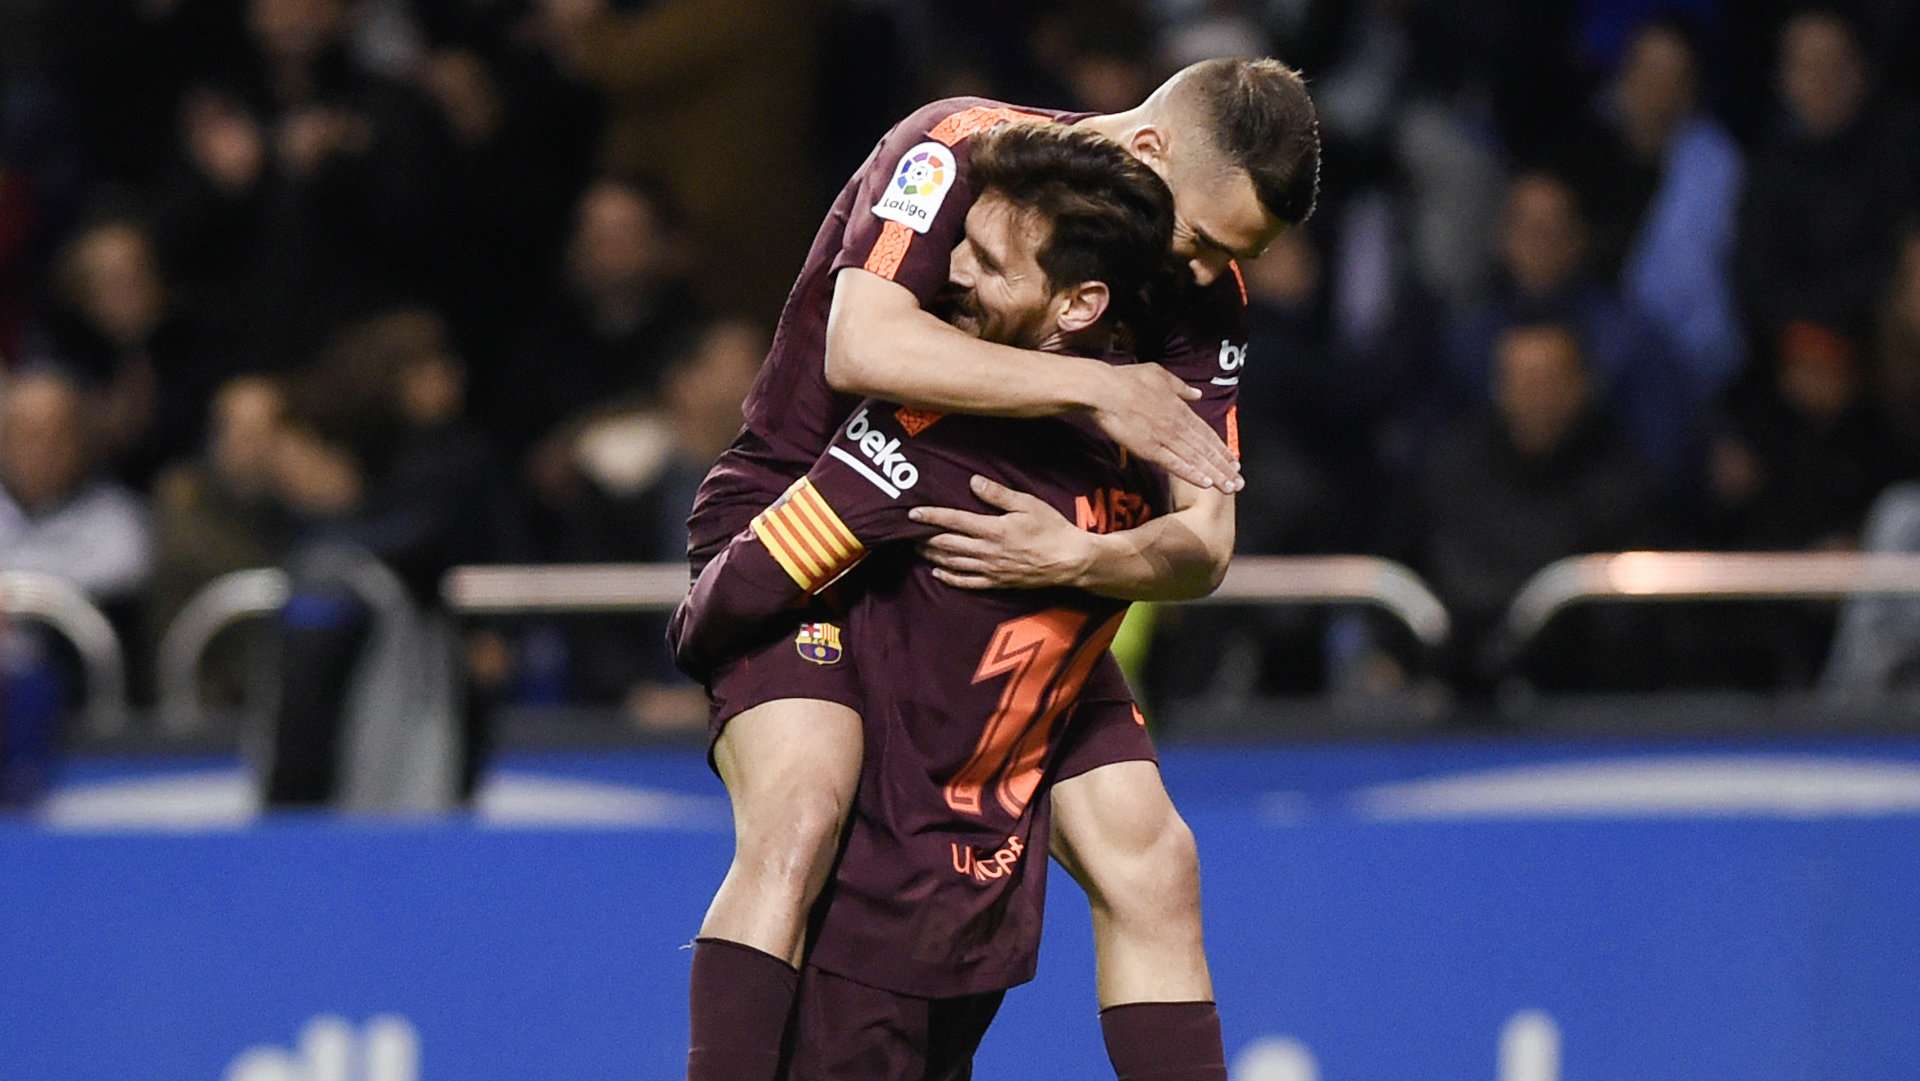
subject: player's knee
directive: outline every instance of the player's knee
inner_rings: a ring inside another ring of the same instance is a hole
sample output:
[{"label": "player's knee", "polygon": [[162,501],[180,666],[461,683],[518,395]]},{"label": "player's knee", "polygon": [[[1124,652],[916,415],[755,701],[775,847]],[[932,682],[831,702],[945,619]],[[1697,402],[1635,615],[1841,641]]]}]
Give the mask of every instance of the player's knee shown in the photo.
[{"label": "player's knee", "polygon": [[1123,924],[1155,927],[1167,932],[1197,916],[1199,909],[1199,860],[1193,833],[1181,817],[1170,810],[1164,818],[1120,844],[1084,853],[1089,900],[1111,918]]},{"label": "player's knee", "polygon": [[1164,902],[1181,912],[1198,910],[1200,872],[1197,845],[1194,834],[1183,818],[1174,813],[1155,843],[1156,854],[1155,863],[1160,869]]},{"label": "player's knee", "polygon": [[786,794],[776,807],[765,808],[766,813],[757,816],[758,825],[740,838],[738,846],[744,861],[769,892],[809,896],[816,891],[833,854],[847,812],[847,799],[829,789],[819,788]]}]

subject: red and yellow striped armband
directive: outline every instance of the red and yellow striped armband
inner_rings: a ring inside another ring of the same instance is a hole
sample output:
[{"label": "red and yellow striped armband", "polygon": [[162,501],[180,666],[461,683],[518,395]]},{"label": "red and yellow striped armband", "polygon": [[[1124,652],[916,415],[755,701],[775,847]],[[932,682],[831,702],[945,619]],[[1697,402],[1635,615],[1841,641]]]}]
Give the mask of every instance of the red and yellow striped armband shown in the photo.
[{"label": "red and yellow striped armband", "polygon": [[751,521],[751,529],[796,585],[810,593],[817,593],[865,557],[866,550],[807,478],[801,478],[779,500]]}]

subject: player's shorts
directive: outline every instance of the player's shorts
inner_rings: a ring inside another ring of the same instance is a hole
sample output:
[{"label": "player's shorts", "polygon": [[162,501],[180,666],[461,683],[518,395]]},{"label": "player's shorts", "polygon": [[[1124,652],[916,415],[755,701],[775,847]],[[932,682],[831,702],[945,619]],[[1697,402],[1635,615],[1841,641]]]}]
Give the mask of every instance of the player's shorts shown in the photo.
[{"label": "player's shorts", "polygon": [[[709,681],[708,759],[727,724],[741,713],[766,703],[786,699],[815,699],[845,705],[859,713],[862,701],[855,666],[840,643],[842,626],[834,612],[823,603],[811,612],[796,615],[793,629],[722,666]],[[756,437],[744,432],[704,480],[690,522],[689,562],[691,575],[697,578],[706,565],[792,482],[767,462],[771,454]]]},{"label": "player's shorts", "polygon": [[790,1029],[790,1049],[780,1081],[897,1081],[904,1078],[928,1081],[969,1081],[975,1052],[1000,1007],[1004,991],[953,998],[919,998],[881,990],[807,966],[802,973],[795,1014]]},{"label": "player's shorts", "polygon": [[1158,761],[1156,749],[1142,715],[1131,698],[1080,702],[1076,705],[1062,734],[1055,766],[1048,780],[1049,785],[1058,784],[1104,766],[1131,761]]},{"label": "player's shorts", "polygon": [[753,649],[721,667],[707,684],[709,703],[708,747],[710,760],[713,749],[728,722],[745,711],[773,701],[788,699],[817,699],[844,705],[859,713],[863,702],[856,666],[841,643],[842,624],[812,618],[828,614],[822,610],[799,618],[807,620],[769,643]]}]

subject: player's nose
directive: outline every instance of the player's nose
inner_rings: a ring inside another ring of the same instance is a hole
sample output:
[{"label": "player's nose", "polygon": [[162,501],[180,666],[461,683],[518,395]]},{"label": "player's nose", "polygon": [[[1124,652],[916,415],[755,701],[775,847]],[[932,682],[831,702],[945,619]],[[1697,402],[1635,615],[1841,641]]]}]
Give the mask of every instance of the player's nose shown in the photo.
[{"label": "player's nose", "polygon": [[1220,275],[1224,269],[1223,265],[1213,260],[1202,258],[1195,258],[1189,264],[1191,273],[1196,284],[1202,287],[1210,286]]}]

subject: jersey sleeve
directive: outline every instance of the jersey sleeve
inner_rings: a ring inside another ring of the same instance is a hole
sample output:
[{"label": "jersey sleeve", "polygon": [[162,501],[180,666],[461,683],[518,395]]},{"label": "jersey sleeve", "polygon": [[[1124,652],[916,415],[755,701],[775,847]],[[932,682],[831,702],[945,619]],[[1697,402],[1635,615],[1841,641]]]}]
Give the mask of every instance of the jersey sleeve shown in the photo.
[{"label": "jersey sleeve", "polygon": [[831,267],[832,272],[856,266],[908,288],[925,308],[947,282],[951,251],[963,239],[965,218],[977,195],[968,176],[968,143],[973,136],[1003,122],[1044,120],[1048,117],[974,99],[948,99],[922,108],[887,133],[863,167],[841,249]]},{"label": "jersey sleeve", "polygon": [[1191,405],[1238,458],[1240,454],[1238,396],[1248,357],[1248,335],[1246,323],[1246,295],[1238,264],[1229,264],[1229,273],[1191,297],[1187,318],[1169,339],[1159,362],[1174,375],[1201,391],[1201,397]]},{"label": "jersey sleeve", "polygon": [[932,529],[910,521],[909,512],[920,505],[974,506],[968,482],[980,466],[961,430],[970,418],[950,418],[944,427],[934,427],[940,416],[869,399],[853,412],[810,471],[757,517],[705,568],[669,622],[668,640],[677,664],[690,675],[703,679],[720,663],[758,642],[773,623],[849,572],[877,546],[931,535]]}]

